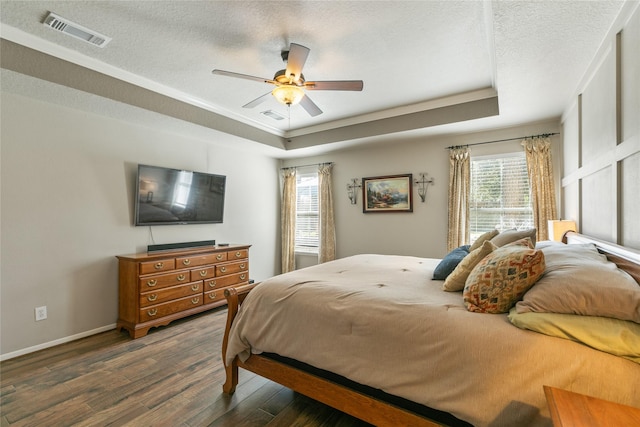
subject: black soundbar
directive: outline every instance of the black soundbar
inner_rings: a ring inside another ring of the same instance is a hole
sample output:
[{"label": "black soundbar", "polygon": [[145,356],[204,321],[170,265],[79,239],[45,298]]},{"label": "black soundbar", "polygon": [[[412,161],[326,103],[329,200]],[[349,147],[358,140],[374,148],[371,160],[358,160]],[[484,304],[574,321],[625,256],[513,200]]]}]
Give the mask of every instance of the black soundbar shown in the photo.
[{"label": "black soundbar", "polygon": [[196,248],[204,246],[215,246],[215,240],[206,240],[204,241],[187,242],[177,243],[164,244],[152,245],[148,245],[148,252],[152,252],[165,251],[179,249],[185,249]]}]

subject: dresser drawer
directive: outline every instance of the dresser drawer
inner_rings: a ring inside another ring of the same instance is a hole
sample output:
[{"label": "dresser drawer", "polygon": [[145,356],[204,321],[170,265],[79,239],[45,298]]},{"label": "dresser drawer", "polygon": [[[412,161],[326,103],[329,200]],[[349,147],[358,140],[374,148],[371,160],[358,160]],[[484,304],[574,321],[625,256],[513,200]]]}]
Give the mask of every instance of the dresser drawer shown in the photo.
[{"label": "dresser drawer", "polygon": [[[176,268],[185,268],[211,264],[218,262],[217,257],[218,254],[207,254],[205,255],[197,255],[180,257],[175,259],[176,264]],[[224,256],[224,252],[222,255]]]},{"label": "dresser drawer", "polygon": [[201,294],[193,296],[189,296],[176,300],[143,308],[140,309],[140,322],[146,322],[165,316],[199,306],[203,305],[203,298]]},{"label": "dresser drawer", "polygon": [[211,279],[206,279],[204,282],[204,290],[205,292],[249,281],[249,276],[248,272],[240,273],[232,274],[220,277],[216,277]]},{"label": "dresser drawer", "polygon": [[230,261],[248,258],[248,250],[246,249],[241,249],[243,250],[228,251],[227,254],[227,260]]},{"label": "dresser drawer", "polygon": [[164,288],[141,294],[140,299],[140,307],[146,307],[192,295],[201,295],[203,290],[203,281],[197,281],[181,285]]},{"label": "dresser drawer", "polygon": [[224,289],[218,289],[213,291],[207,292],[204,293],[204,305],[211,304],[225,299],[224,293]]},{"label": "dresser drawer", "polygon": [[165,260],[142,262],[140,264],[140,273],[141,275],[173,270],[175,269],[175,259],[165,259]]},{"label": "dresser drawer", "polygon": [[215,261],[218,262],[222,262],[227,261],[227,252],[220,252],[222,253],[217,253],[215,256]]},{"label": "dresser drawer", "polygon": [[238,262],[230,263],[215,266],[216,271],[215,273],[216,277],[222,276],[235,273],[248,271],[248,260]]},{"label": "dresser drawer", "polygon": [[215,276],[215,266],[210,266],[208,267],[204,267],[197,269],[191,270],[190,275],[192,281],[201,280],[208,278],[210,278]]},{"label": "dresser drawer", "polygon": [[186,270],[173,271],[175,272],[159,275],[151,275],[139,278],[139,288],[141,293],[174,285],[189,283],[191,280],[190,272]]}]

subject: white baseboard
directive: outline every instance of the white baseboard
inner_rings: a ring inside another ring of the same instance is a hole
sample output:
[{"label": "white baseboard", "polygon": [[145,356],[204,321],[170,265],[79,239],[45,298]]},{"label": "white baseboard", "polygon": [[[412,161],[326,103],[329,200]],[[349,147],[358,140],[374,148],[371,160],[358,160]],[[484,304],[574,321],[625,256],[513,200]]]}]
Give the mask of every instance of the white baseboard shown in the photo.
[{"label": "white baseboard", "polygon": [[102,327],[87,331],[74,335],[62,338],[56,340],[19,350],[9,353],[0,355],[0,361],[3,361],[31,353],[58,345],[69,342],[116,328],[116,324],[111,324]]}]

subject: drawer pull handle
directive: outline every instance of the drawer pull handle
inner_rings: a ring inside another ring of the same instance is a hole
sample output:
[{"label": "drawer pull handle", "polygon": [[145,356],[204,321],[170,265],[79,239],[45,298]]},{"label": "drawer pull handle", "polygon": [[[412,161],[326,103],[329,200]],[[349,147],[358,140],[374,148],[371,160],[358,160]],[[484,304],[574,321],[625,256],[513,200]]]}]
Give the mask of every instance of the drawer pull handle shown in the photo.
[{"label": "drawer pull handle", "polygon": [[194,291],[197,291],[199,288],[199,284],[194,284],[196,285],[192,285],[191,289]]},{"label": "drawer pull handle", "polygon": [[207,270],[201,270],[199,274],[200,274],[201,277],[205,277],[207,274]]},{"label": "drawer pull handle", "polygon": [[199,297],[194,297],[196,298],[192,298],[191,301],[193,304],[197,304],[199,301]]},{"label": "drawer pull handle", "polygon": [[164,264],[163,262],[159,262],[154,265],[154,267],[157,271],[158,270],[163,268]]},{"label": "drawer pull handle", "polygon": [[189,266],[191,262],[190,259],[184,259],[183,262],[183,264],[188,266],[188,264]]},{"label": "drawer pull handle", "polygon": [[245,280],[246,276],[245,274],[241,274],[240,276],[241,280]]},{"label": "drawer pull handle", "polygon": [[246,264],[245,263],[241,263],[243,264],[240,264],[240,269],[244,269],[246,268]]},{"label": "drawer pull handle", "polygon": [[226,268],[227,267],[223,266],[220,268],[221,272],[224,272],[222,273],[226,272]]},{"label": "drawer pull handle", "polygon": [[148,310],[147,313],[149,316],[155,316],[157,314],[157,310],[158,309],[155,308]]},{"label": "drawer pull handle", "polygon": [[158,296],[156,295],[158,294],[152,294],[147,296],[148,301],[151,302],[156,301]]},{"label": "drawer pull handle", "polygon": [[214,299],[216,298],[216,294],[218,293],[215,292],[210,293],[208,294],[210,299]]},{"label": "drawer pull handle", "polygon": [[221,260],[223,259],[223,255],[222,254],[218,254],[216,257],[217,260]]},{"label": "drawer pull handle", "polygon": [[237,251],[235,255],[237,259],[238,258],[241,258],[241,252],[239,251]]},{"label": "drawer pull handle", "polygon": [[181,274],[177,276],[177,280],[180,281],[181,281],[185,280],[186,276],[183,274]]},{"label": "drawer pull handle", "polygon": [[216,286],[216,282],[215,280],[210,282],[209,281],[209,285],[212,289],[213,288]]},{"label": "drawer pull handle", "polygon": [[157,285],[157,281],[156,279],[152,279],[147,281],[147,285],[150,287],[153,287]]}]

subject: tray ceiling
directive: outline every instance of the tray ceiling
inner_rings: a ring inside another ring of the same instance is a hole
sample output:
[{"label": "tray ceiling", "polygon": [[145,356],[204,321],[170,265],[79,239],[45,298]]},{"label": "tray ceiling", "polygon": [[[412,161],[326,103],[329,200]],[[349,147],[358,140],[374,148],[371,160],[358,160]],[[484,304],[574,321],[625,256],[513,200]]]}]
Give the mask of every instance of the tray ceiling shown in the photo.
[{"label": "tray ceiling", "polygon": [[[559,118],[624,3],[617,1],[287,1],[1,1],[2,68],[119,101],[284,150],[292,150],[403,132],[428,135],[434,132],[470,132]],[[241,106],[273,89],[266,83],[212,75],[213,68],[269,78],[286,66],[280,55],[292,42],[311,48],[303,70],[306,80],[364,80],[363,92],[317,91],[306,92],[324,113],[313,118],[299,106],[286,107],[271,98],[251,110]],[[42,25],[50,12],[112,39],[102,48]],[[10,79],[2,84],[3,91],[19,91]],[[272,111],[285,118],[277,121],[263,112]]]}]

